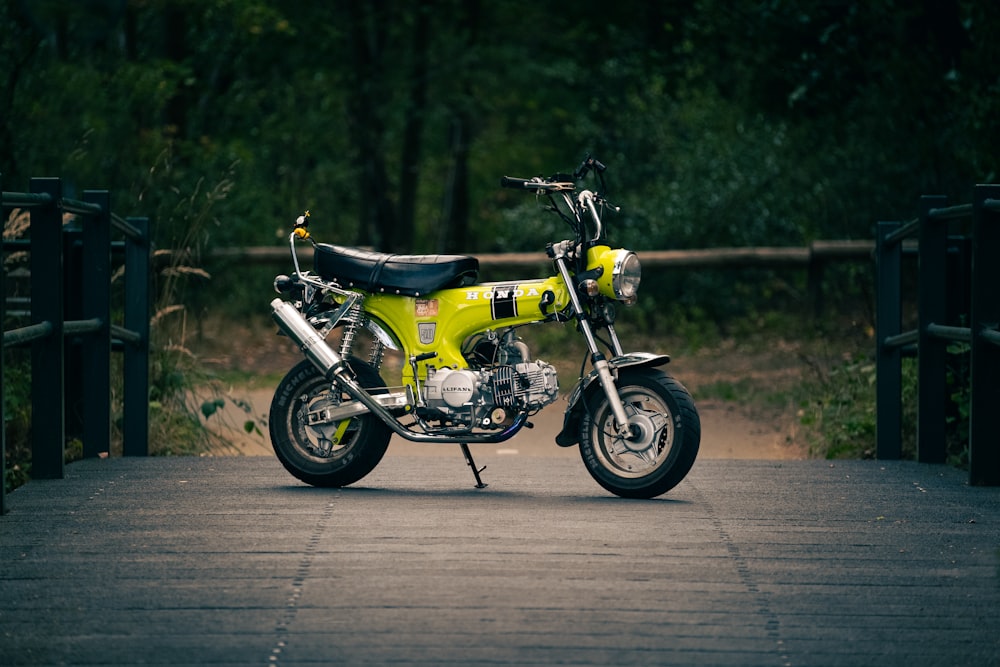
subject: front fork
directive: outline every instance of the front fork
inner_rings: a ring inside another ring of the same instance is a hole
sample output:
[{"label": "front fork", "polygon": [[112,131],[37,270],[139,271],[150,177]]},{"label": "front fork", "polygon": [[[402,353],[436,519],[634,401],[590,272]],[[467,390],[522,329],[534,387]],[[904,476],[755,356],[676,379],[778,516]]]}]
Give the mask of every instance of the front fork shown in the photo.
[{"label": "front fork", "polygon": [[[598,345],[569,270],[565,249],[562,244],[552,247],[552,256],[556,266],[567,288],[572,307],[580,330],[584,335],[597,376],[607,398],[614,417],[618,436],[627,439],[630,435],[629,420],[619,393],[609,364]],[[619,355],[624,354],[619,341],[612,329],[612,342],[615,347],[614,354]]]}]

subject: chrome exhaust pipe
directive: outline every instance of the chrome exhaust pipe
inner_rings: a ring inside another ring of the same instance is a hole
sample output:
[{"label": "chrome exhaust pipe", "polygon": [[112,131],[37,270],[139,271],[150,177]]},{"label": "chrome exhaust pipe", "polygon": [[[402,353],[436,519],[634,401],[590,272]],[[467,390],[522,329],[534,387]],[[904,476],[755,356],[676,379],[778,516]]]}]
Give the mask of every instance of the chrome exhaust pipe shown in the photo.
[{"label": "chrome exhaust pipe", "polygon": [[294,341],[301,349],[304,354],[328,380],[332,380],[345,371],[346,367],[342,357],[333,349],[323,339],[296,308],[289,303],[276,297],[271,303],[272,311],[272,317],[280,329]]},{"label": "chrome exhaust pipe", "polygon": [[332,349],[295,307],[279,298],[271,301],[272,317],[282,332],[288,335],[301,349],[304,354],[330,382],[336,382],[336,384],[367,409],[357,412],[362,415],[365,411],[374,413],[395,431],[405,436],[409,431],[397,423],[393,415],[355,381],[341,355]]}]

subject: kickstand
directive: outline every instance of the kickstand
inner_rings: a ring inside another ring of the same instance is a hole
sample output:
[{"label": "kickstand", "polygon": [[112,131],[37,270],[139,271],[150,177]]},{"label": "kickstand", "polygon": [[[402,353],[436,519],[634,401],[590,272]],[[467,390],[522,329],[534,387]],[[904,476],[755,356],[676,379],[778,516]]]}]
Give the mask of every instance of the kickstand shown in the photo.
[{"label": "kickstand", "polygon": [[477,468],[467,444],[465,443],[461,443],[461,448],[466,461],[472,470],[477,483],[475,488],[479,489],[486,488],[488,485],[481,480],[480,473],[486,469],[486,465],[481,468]]}]

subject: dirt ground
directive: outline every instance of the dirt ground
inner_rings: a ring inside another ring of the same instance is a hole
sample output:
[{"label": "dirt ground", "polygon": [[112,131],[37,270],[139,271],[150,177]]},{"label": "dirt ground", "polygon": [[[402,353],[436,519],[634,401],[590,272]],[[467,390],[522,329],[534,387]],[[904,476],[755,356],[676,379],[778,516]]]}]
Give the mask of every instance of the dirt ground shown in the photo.
[{"label": "dirt ground", "polygon": [[[753,402],[717,398],[713,387],[734,383],[773,390],[793,383],[805,370],[797,344],[778,340],[769,345],[745,350],[731,340],[690,355],[674,355],[666,369],[692,392],[699,413],[702,427],[700,458],[735,459],[801,459],[807,457],[807,448],[802,439],[794,406],[764,407]],[[202,335],[202,343],[196,346],[201,363],[216,370],[237,369],[249,375],[247,382],[229,388],[229,395],[250,404],[254,420],[265,424],[273,391],[282,373],[302,358],[293,344],[285,338],[239,331],[224,333],[218,331]],[[524,454],[540,456],[578,456],[577,448],[561,449],[552,440],[561,427],[565,396],[547,407],[534,419],[535,428],[524,430],[506,443],[478,446],[494,448],[498,454]],[[248,416],[227,403],[227,407],[206,421],[232,445],[218,448],[216,454],[273,455],[265,427],[262,434],[247,434],[241,426]],[[425,454],[455,451],[454,445],[414,444],[394,436],[388,454]]]}]

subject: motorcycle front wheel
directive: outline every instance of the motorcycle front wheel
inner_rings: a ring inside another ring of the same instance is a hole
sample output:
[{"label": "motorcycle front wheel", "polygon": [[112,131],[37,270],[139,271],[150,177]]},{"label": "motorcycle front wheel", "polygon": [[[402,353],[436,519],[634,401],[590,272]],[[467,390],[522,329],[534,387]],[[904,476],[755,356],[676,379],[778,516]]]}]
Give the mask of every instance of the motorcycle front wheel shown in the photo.
[{"label": "motorcycle front wheel", "polygon": [[[373,470],[385,454],[392,431],[371,412],[332,423],[323,417],[323,411],[351,399],[323,376],[310,361],[304,360],[292,368],[280,382],[272,400],[269,417],[269,433],[276,456],[289,473],[305,483],[320,487],[341,487],[356,482]],[[385,384],[374,368],[359,359],[349,359],[349,366],[361,386],[376,395]]]},{"label": "motorcycle front wheel", "polygon": [[696,458],[700,443],[700,419],[692,398],[684,386],[663,371],[650,368],[620,370],[617,388],[629,420],[630,436],[622,437],[616,429],[614,416],[604,391],[599,388],[593,392],[587,404],[581,428],[580,449],[585,466],[591,475],[603,488],[620,497],[647,499],[663,494],[677,485],[689,472]]}]

